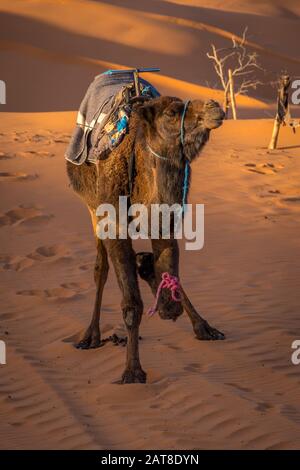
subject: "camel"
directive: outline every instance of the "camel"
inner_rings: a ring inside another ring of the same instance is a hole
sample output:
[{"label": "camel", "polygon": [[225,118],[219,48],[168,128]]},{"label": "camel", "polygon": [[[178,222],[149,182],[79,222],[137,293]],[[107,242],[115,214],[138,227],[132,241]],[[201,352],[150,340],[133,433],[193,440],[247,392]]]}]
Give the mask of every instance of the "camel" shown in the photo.
[{"label": "camel", "polygon": [[[198,155],[208,140],[211,131],[221,125],[224,118],[224,113],[218,104],[211,100],[205,102],[194,100],[184,103],[180,98],[161,96],[146,102],[134,103],[127,134],[117,148],[104,160],[99,160],[97,164],[85,163],[79,166],[67,162],[67,171],[72,187],[88,207],[91,217],[96,240],[97,252],[94,273],[96,288],[96,295],[91,322],[82,338],[76,346],[80,349],[96,348],[102,346],[99,323],[103,290],[108,276],[109,266],[108,258],[112,262],[122,296],[121,308],[127,332],[127,352],[125,369],[119,383],[146,383],[146,375],[140,363],[139,352],[139,327],[143,312],[143,305],[138,282],[138,276],[145,280],[155,294],[161,279],[162,273],[166,272],[174,276],[179,276],[179,247],[175,238],[151,240],[153,253],[135,253],[131,239],[99,239],[96,234],[98,219],[96,213],[97,207],[103,202],[112,204],[117,208],[119,196],[128,196],[130,183],[128,169],[132,152],[135,156],[135,176],[130,198],[131,204],[140,203],[149,206],[154,203],[181,204],[182,202],[186,163],[190,164]],[[212,327],[198,314],[180,284],[181,302],[173,302],[169,290],[163,289],[158,305],[158,313],[162,319],[177,319],[185,310],[190,318],[196,338],[200,340],[217,340],[224,339],[224,334]],[[184,141],[180,140],[184,130]]]}]

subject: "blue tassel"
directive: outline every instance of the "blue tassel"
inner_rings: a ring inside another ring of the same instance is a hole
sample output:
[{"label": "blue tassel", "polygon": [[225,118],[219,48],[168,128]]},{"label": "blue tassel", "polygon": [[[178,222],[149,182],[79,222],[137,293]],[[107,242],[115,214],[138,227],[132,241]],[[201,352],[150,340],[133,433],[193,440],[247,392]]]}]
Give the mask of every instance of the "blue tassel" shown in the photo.
[{"label": "blue tassel", "polygon": [[126,128],[127,126],[128,119],[127,116],[123,116],[117,123],[117,128],[118,132],[119,132]]}]

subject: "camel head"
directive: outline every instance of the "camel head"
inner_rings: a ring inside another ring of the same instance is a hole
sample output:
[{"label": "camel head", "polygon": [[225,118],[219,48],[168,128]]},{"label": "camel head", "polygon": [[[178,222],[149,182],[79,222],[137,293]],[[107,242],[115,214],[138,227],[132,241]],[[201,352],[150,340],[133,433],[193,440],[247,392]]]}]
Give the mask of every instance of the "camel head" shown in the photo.
[{"label": "camel head", "polygon": [[209,138],[210,132],[220,126],[225,116],[223,111],[217,103],[211,100],[204,102],[197,100],[192,100],[186,103],[176,97],[159,97],[145,103],[136,105],[137,128],[136,139],[143,164],[143,168],[139,175],[145,180],[141,184],[141,188],[147,186],[150,195],[148,199],[160,203],[172,204],[177,203],[182,204],[185,186],[189,187],[189,176],[187,186],[185,182],[186,165],[192,162],[198,155]]},{"label": "camel head", "polygon": [[[139,110],[139,114],[143,119],[146,130],[146,138],[147,144],[156,151],[163,153],[172,153],[173,164],[179,152],[175,149],[179,149],[181,144],[182,118],[184,111],[185,103],[178,98],[170,97],[159,97],[141,106]],[[217,128],[221,125],[225,115],[218,103],[212,100],[204,102],[200,100],[191,100],[186,107],[186,112],[183,121],[184,144],[183,145],[184,157],[191,161],[198,156],[201,149],[209,139],[210,131]]]}]

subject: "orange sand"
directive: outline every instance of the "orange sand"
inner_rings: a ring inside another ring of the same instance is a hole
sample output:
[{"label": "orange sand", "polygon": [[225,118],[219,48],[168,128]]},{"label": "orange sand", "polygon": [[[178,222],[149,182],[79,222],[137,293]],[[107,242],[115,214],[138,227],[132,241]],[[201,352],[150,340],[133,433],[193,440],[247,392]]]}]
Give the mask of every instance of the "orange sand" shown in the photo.
[{"label": "orange sand", "polygon": [[[122,386],[112,383],[122,374],[126,350],[109,344],[97,350],[79,351],[71,345],[88,324],[94,299],[93,266],[95,248],[88,212],[68,186],[63,155],[75,119],[77,106],[91,78],[112,64],[161,66],[163,74],[150,79],[165,93],[184,97],[218,97],[218,91],[212,90],[214,77],[205,53],[211,41],[224,45],[225,35],[211,32],[213,27],[239,34],[247,23],[251,32],[250,40],[265,50],[262,55],[265,64],[275,68],[299,69],[295,39],[299,26],[298,2],[285,1],[285,9],[280,9],[279,2],[231,1],[224,12],[218,0],[162,1],[32,1],[28,2],[1,0],[0,7],[4,12],[2,18],[1,73],[8,86],[8,104],[2,108],[1,123],[0,136],[0,244],[1,291],[0,336],[7,343],[7,365],[0,365],[0,449],[50,448],[69,449],[214,449],[294,449],[300,446],[300,415],[299,366],[291,365],[291,342],[299,337],[299,290],[300,138],[288,129],[282,129],[278,151],[266,151],[272,128],[272,119],[228,121],[214,133],[201,157],[194,163],[190,201],[205,203],[205,248],[198,252],[181,251],[181,276],[184,287],[201,313],[228,336],[225,342],[199,342],[194,337],[188,320],[184,315],[176,323],[145,317],[142,323],[141,359],[148,376],[148,383]],[[112,271],[105,291],[102,314],[103,337],[123,329],[120,308],[120,295]],[[239,101],[239,111],[245,116],[272,116],[272,111],[266,102],[275,92],[270,90],[263,96],[259,94]],[[209,28],[199,29],[161,19],[152,15],[180,18],[207,24]],[[145,307],[153,302],[145,284],[141,283]],[[276,29],[279,24],[285,31],[279,44]]]}]

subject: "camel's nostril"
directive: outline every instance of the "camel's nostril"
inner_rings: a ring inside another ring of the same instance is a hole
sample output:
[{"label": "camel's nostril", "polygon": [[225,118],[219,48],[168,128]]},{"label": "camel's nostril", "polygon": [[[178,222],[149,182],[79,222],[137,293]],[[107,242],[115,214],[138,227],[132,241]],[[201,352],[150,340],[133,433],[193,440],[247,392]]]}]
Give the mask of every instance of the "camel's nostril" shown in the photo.
[{"label": "camel's nostril", "polygon": [[219,110],[220,114],[220,119],[224,120],[225,116],[225,112],[220,108],[220,112]]}]

